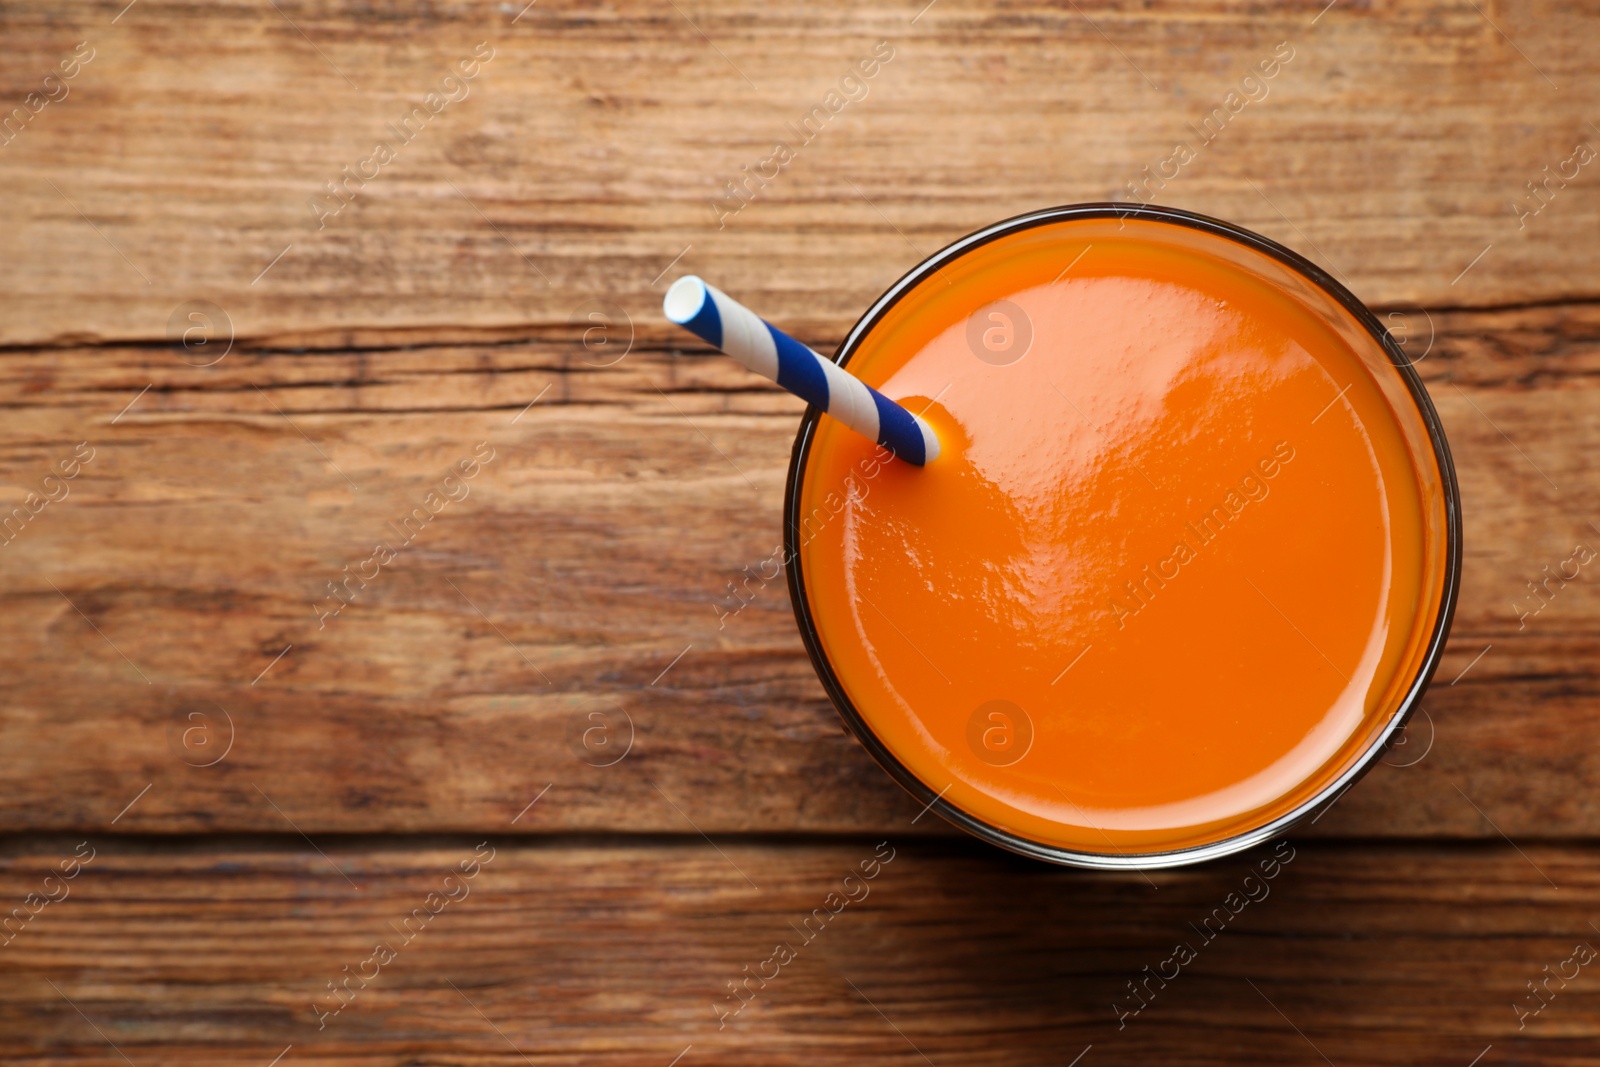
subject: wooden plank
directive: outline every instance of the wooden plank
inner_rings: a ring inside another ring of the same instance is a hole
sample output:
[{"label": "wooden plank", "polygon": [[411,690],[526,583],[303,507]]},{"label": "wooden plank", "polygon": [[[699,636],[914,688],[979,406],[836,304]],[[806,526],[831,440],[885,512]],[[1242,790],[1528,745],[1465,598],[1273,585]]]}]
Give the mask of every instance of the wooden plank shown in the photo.
[{"label": "wooden plank", "polygon": [[[1596,10],[1522,11],[1457,0],[1326,6],[1318,0],[1272,9],[1226,1],[1153,7],[1106,4],[833,3],[754,12],[740,0],[595,5],[283,3],[108,3],[29,0],[0,10],[8,60],[0,85],[3,107],[20,106],[83,40],[95,55],[0,151],[0,343],[164,339],[174,310],[200,298],[225,307],[241,337],[277,338],[382,328],[447,339],[462,329],[559,325],[591,298],[653,315],[656,277],[673,262],[720,280],[777,319],[833,322],[850,316],[926,253],[989,221],[1050,204],[1136,196],[1220,215],[1284,240],[1345,274],[1358,293],[1372,300],[1488,305],[1594,296],[1600,249],[1568,237],[1600,222],[1600,182],[1574,159],[1575,144],[1597,137],[1588,108],[1600,85],[1586,46],[1600,28]],[[494,55],[408,142],[388,132],[482,42]],[[894,55],[808,142],[791,133],[884,40]],[[737,215],[724,217],[726,183],[767,160],[780,140],[797,154]],[[349,204],[331,219],[309,205],[349,167],[378,176],[348,185]],[[1263,82],[1243,82],[1281,46],[1293,56]],[[393,162],[366,164],[392,139]],[[1222,108],[1220,133],[1202,126]]]},{"label": "wooden plank", "polygon": [[[325,859],[296,840],[207,844],[96,840],[93,860],[70,881],[44,881],[80,848],[77,837],[10,842],[0,866],[0,898],[8,909],[32,892],[56,895],[0,949],[0,1047],[14,1064],[205,1064],[262,1067],[292,1045],[283,1064],[522,1063],[806,1063],[1067,1064],[1093,1045],[1081,1063],[1467,1064],[1493,1044],[1492,1062],[1593,1064],[1600,1035],[1600,984],[1572,958],[1576,945],[1600,945],[1591,921],[1598,871],[1592,846],[1360,845],[1302,841],[1187,872],[1108,876],[1046,868],[975,847],[877,838],[782,846],[724,840],[717,850],[693,835],[673,842],[600,843],[438,840],[414,846],[324,843]],[[1568,975],[1535,1000],[1526,986],[1561,970]],[[733,995],[727,985],[759,971],[769,978]],[[1150,983],[1138,1013],[1127,983]],[[768,965],[781,944],[794,958]],[[1177,944],[1194,956],[1175,968]]]},{"label": "wooden plank", "polygon": [[[0,467],[10,509],[82,440],[95,450],[60,501],[49,505],[0,551],[0,821],[14,830],[105,829],[136,793],[152,788],[114,829],[137,833],[422,831],[501,828],[547,785],[552,789],[515,831],[867,832],[903,823],[917,808],[843,732],[802,652],[781,580],[765,584],[737,616],[718,622],[726,587],[779,543],[782,479],[800,404],[720,359],[672,355],[647,331],[623,360],[562,337],[414,348],[286,352],[242,346],[211,368],[188,367],[163,348],[17,350],[0,361],[8,433]],[[1398,755],[1353,790],[1313,829],[1341,835],[1584,836],[1600,833],[1597,675],[1600,600],[1587,569],[1532,617],[1526,584],[1567,559],[1577,540],[1600,544],[1590,507],[1600,442],[1600,306],[1567,305],[1491,312],[1434,312],[1435,342],[1422,364],[1457,454],[1466,506],[1466,576],[1455,635],[1425,707],[1436,734]],[[480,441],[496,452],[430,524],[335,617],[327,585],[364,560]]]}]

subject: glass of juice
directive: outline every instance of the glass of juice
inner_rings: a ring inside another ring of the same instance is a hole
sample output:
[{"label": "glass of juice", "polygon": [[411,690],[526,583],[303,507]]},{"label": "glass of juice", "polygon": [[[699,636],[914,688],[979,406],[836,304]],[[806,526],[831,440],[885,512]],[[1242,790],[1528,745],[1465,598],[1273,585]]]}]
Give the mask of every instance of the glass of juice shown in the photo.
[{"label": "glass of juice", "polygon": [[848,333],[836,361],[934,426],[943,452],[919,469],[810,409],[793,446],[784,511],[789,590],[804,641],[821,680],[850,730],[901,785],[943,818],[997,845],[1047,861],[1107,869],[1192,863],[1249,848],[1331,803],[1383,754],[1416,706],[1440,658],[1454,609],[1461,561],[1459,498],[1447,444],[1430,399],[1402,347],[1351,293],[1315,265],[1264,237],[1204,216],[1153,206],[1101,204],[1053,208],[998,223],[944,248],[893,285]]}]

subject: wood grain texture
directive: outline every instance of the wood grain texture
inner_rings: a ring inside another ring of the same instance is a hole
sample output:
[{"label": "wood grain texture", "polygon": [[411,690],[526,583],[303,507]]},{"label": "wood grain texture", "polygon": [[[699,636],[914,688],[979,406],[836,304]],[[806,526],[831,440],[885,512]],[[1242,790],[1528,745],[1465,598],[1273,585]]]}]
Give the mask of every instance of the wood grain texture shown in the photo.
[{"label": "wood grain texture", "polygon": [[[79,40],[95,57],[0,153],[0,343],[160,340],[181,302],[207,298],[227,308],[241,337],[274,338],[382,328],[452,339],[461,327],[512,330],[563,323],[581,302],[600,296],[647,315],[658,301],[651,282],[673,261],[721,281],[776,318],[830,323],[853,314],[926,253],[989,221],[1042,206],[1130,195],[1222,216],[1286,241],[1340,272],[1364,299],[1469,305],[1595,297],[1596,244],[1569,238],[1600,223],[1600,180],[1567,159],[1589,138],[1600,75],[1589,53],[1600,12],[1563,5],[1509,8],[1463,0],[1372,5],[1108,4],[925,2],[751,7],[740,0],[466,4],[183,2],[30,2],[0,9],[0,38],[8,42],[0,104],[17,107]],[[481,41],[495,51],[461,100],[446,106],[329,220],[308,204],[363,159]],[[883,39],[895,55],[808,144],[788,133]],[[714,208],[727,183],[768,158],[780,140],[798,156],[731,220]],[[1196,131],[1282,43],[1294,54],[1213,136]],[[1550,187],[1548,207],[1523,220],[1513,205],[1548,168],[1575,175]],[[1195,154],[1162,184],[1159,173],[1181,143]]]},{"label": "wood grain texture", "polygon": [[[0,950],[0,1062],[102,1064],[128,1062],[262,1067],[292,1044],[283,1064],[626,1064],[781,1063],[1068,1064],[1092,1043],[1084,1064],[1356,1063],[1463,1067],[1492,1044],[1493,1063],[1600,1063],[1600,989],[1589,965],[1564,987],[1552,979],[1544,1008],[1520,1024],[1514,1005],[1537,1006],[1526,985],[1562,968],[1577,944],[1600,945],[1591,921],[1599,884],[1593,847],[1428,844],[1381,847],[1298,841],[1276,852],[1288,862],[1263,868],[1273,849],[1191,871],[1109,877],[1047,868],[972,845],[910,843],[893,836],[823,844],[679,841],[492,843],[474,879],[459,878],[481,837],[371,847],[325,843],[326,860],[297,841],[203,845],[99,840],[93,860]],[[13,843],[0,866],[0,902],[19,902],[78,848],[77,837]],[[1138,1006],[1126,984],[1164,966],[1182,942],[1196,957],[1120,1026],[1117,1009]],[[738,1005],[726,986],[748,969],[772,977],[720,1030],[715,1004]],[[876,856],[889,858],[869,881],[843,879]],[[355,972],[342,1010],[327,984]],[[796,956],[782,967],[762,966],[783,942]],[[381,941],[395,955],[387,964],[365,964]],[[437,913],[403,928],[415,908]]]},{"label": "wood grain texture", "polygon": [[[1600,1063],[1600,984],[1587,967],[1529,1020],[1529,986],[1600,940],[1594,838],[1600,831],[1600,599],[1588,570],[1542,605],[1527,590],[1583,541],[1600,547],[1594,456],[1600,451],[1600,182],[1591,163],[1533,200],[1529,188],[1597,138],[1596,9],[1469,0],[1352,4],[979,2],[753,5],[736,0],[370,3],[28,0],[0,5],[0,127],[80,41],[94,51],[60,98],[0,138],[0,1003],[0,1064],[229,1067],[626,1064],[1393,1064]],[[1310,827],[1290,863],[1211,941],[1197,931],[1267,852],[1191,870],[1115,877],[1045,868],[943,833],[844,734],[802,652],[780,581],[719,625],[718,601],[778,543],[782,479],[800,404],[721,360],[682,355],[656,308],[673,273],[702,272],[823,350],[888,283],[940,245],[997,218],[1051,204],[1124,197],[1137,195],[1234,220],[1298,248],[1398,318],[1450,432],[1466,500],[1466,571],[1454,639],[1407,744]],[[494,58],[333,215],[310,207],[482,41]],[[885,840],[895,859],[723,1029],[714,1006],[836,893]],[[882,40],[895,56],[806,144],[790,132]],[[1120,1029],[1115,1004],[1181,940],[1199,957]],[[1295,54],[1212,140],[1195,130],[1282,41]],[[723,190],[782,140],[799,154],[735,215]],[[494,454],[414,537],[395,529],[464,460]],[[335,617],[328,590],[382,541],[406,545]],[[362,968],[382,940],[397,954],[335,1017],[328,984]],[[89,448],[62,497],[17,520],[50,471]],[[458,902],[447,880],[486,838],[495,851]],[[1197,154],[1163,185],[1146,179],[1182,142]],[[81,845],[95,856],[69,883],[49,878]]]},{"label": "wood grain texture", "polygon": [[[0,623],[0,816],[12,829],[104,829],[139,790],[153,786],[115,829],[137,833],[304,830],[311,833],[501,829],[547,784],[552,789],[515,831],[867,832],[903,823],[917,808],[842,730],[802,651],[781,580],[761,586],[741,613],[718,622],[729,586],[778,544],[784,467],[801,405],[720,358],[670,354],[657,328],[642,325],[626,358],[564,330],[521,340],[289,352],[242,345],[212,368],[187,367],[167,347],[15,350],[0,361],[10,437],[0,468],[16,502],[81,440],[97,450],[70,487],[0,550],[6,610]],[[1535,615],[1527,584],[1568,558],[1578,540],[1600,546],[1593,456],[1600,451],[1600,307],[1566,306],[1406,314],[1456,456],[1466,508],[1466,572],[1454,636],[1410,746],[1352,790],[1311,831],[1341,835],[1572,837],[1600,833],[1597,678],[1600,598],[1587,568]],[[496,456],[337,617],[327,585],[364,559],[479,441]],[[826,348],[846,329],[842,320],[806,339]]]}]

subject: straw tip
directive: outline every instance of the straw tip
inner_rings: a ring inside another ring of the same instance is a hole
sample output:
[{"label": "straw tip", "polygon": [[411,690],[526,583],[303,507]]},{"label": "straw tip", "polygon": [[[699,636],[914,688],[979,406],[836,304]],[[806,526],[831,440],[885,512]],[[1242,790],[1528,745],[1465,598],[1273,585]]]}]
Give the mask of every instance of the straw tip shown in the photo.
[{"label": "straw tip", "polygon": [[940,440],[932,427],[923,418],[917,417],[916,422],[923,438],[924,450],[922,466],[931,463],[939,457],[941,450]]},{"label": "straw tip", "polygon": [[668,319],[678,325],[684,325],[692,321],[701,311],[708,297],[707,285],[696,275],[686,275],[678,279],[670,286],[663,299],[663,311]]}]

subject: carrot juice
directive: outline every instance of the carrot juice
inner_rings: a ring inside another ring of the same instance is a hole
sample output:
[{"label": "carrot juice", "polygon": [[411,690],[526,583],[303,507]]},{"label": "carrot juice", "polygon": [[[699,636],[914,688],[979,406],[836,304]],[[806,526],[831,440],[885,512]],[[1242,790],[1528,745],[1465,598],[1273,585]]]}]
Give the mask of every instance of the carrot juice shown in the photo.
[{"label": "carrot juice", "polygon": [[840,350],[851,372],[932,424],[943,451],[923,469],[896,460],[832,420],[809,415],[796,446],[787,519],[791,592],[814,661],[847,722],[893,775],[946,817],[1002,845],[1061,862],[1112,865],[1181,862],[1248,846],[1330,798],[1374,760],[1416,701],[1444,643],[1459,563],[1459,526],[1449,457],[1425,392],[1396,347],[1355,299],[1294,254],[1227,225],[1159,208],[1117,213],[1107,208],[1058,209],[992,228],[938,255],[880,299]]}]

